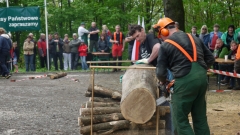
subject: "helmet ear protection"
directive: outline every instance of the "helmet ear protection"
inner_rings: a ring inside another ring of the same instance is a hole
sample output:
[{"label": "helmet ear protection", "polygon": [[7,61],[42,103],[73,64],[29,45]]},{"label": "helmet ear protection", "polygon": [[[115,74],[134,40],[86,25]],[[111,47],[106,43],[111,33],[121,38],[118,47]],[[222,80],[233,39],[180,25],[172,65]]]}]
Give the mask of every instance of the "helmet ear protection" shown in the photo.
[{"label": "helmet ear protection", "polygon": [[163,36],[167,37],[169,34],[169,30],[165,28],[161,28],[163,29],[160,29],[159,33]]},{"label": "helmet ear protection", "polygon": [[159,22],[152,27],[154,27],[157,32],[158,30],[158,35],[159,39],[161,36],[165,36],[165,37],[169,36],[169,31],[166,27],[170,24],[175,22],[173,21],[169,18],[165,17],[166,18],[162,18],[158,21]]}]

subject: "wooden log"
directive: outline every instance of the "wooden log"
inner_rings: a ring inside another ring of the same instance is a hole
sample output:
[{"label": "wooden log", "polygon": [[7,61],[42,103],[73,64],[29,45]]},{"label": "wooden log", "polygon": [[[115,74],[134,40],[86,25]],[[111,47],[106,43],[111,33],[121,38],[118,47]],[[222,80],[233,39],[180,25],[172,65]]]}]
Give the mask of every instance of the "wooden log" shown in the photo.
[{"label": "wooden log", "polygon": [[[126,129],[130,126],[129,125],[130,122],[126,120],[121,120],[117,121],[113,121],[104,123],[96,124],[93,125],[93,132],[104,130],[109,130],[104,133],[101,134],[109,134],[114,132],[115,131],[122,129]],[[85,127],[81,127],[80,132],[82,134],[89,134],[91,130],[91,126],[83,126]]]},{"label": "wooden log", "polygon": [[[112,133],[108,134],[109,135],[156,135],[156,130],[119,130],[117,131],[116,131]],[[157,135],[165,135],[166,133],[165,134],[165,129],[161,129],[160,131],[159,129],[159,134]],[[93,135],[104,135],[103,133],[105,132],[94,132]],[[90,135],[89,133],[87,134],[82,134],[85,135]]]},{"label": "wooden log", "polygon": [[61,73],[58,73],[50,75],[50,79],[57,79],[63,77],[67,75],[67,73],[63,72],[59,72]]},{"label": "wooden log", "polygon": [[[91,97],[92,95],[92,93],[88,91],[85,92],[85,97]],[[106,97],[98,94],[94,94],[94,97],[101,97],[103,98]]]},{"label": "wooden log", "polygon": [[[117,113],[121,113],[120,107],[97,107],[93,108],[93,114],[96,115],[106,114]],[[91,113],[91,108],[80,108],[80,116],[86,115],[90,115]]]},{"label": "wooden log", "polygon": [[[108,122],[112,121],[125,120],[121,113],[112,113],[112,114],[96,115],[93,116],[93,124],[102,123]],[[79,125],[82,126],[87,126],[91,124],[91,119],[90,115],[86,115],[88,116],[81,116],[79,120]]]},{"label": "wooden log", "polygon": [[[94,97],[93,101],[96,102],[118,102],[120,101],[116,100],[109,98],[108,98]],[[89,100],[90,102],[92,98],[90,96]]]},{"label": "wooden log", "polygon": [[[110,131],[111,132],[107,131],[102,131],[103,129],[94,132],[94,135],[109,135],[113,134],[126,135],[128,132],[131,135],[133,135],[130,133],[134,133],[138,131],[139,131],[138,133],[143,133],[141,132],[146,133],[142,135],[149,135],[149,133],[153,133],[151,134],[154,135],[156,134],[156,121],[155,119],[151,119],[151,120],[144,124],[138,124],[131,122],[125,127],[126,130],[125,131],[119,130],[121,131],[117,131],[115,130],[114,132]],[[162,132],[165,131],[165,122],[164,120],[160,120],[159,123],[159,131],[161,134],[159,135],[164,135],[162,134],[166,132]],[[153,131],[151,132],[148,131]],[[126,133],[124,134],[121,133]],[[81,128],[83,128],[82,126]],[[135,134],[137,135],[139,134]]]},{"label": "wooden log", "polygon": [[[120,103],[118,102],[94,102],[94,107],[120,107]],[[91,108],[91,106],[92,106],[90,101],[86,101],[88,102],[82,104],[81,107],[82,108]]]},{"label": "wooden log", "polygon": [[[122,94],[121,93],[120,91],[115,90],[104,87],[100,85],[94,85],[94,95],[95,93],[101,95],[102,95],[106,97],[113,98],[111,99],[116,99],[120,101],[121,99]],[[88,88],[88,91],[91,92],[92,92],[92,85],[90,84]]]},{"label": "wooden log", "polygon": [[[157,81],[155,75],[155,70],[141,69],[127,69],[127,70],[122,79],[122,97],[120,107],[121,107],[121,111],[125,119],[126,119],[135,123],[141,124],[145,123],[151,119],[156,110],[156,99]],[[134,67],[152,67],[149,65],[142,64],[140,65],[131,65]]]}]

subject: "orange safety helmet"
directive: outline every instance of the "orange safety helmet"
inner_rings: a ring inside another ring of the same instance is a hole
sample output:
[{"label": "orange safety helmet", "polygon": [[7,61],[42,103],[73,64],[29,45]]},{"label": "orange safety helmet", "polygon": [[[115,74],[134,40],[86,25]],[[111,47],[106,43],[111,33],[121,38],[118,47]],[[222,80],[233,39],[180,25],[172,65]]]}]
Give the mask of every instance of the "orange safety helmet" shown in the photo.
[{"label": "orange safety helmet", "polygon": [[166,17],[164,18],[159,19],[158,23],[153,26],[154,29],[158,31],[158,35],[160,36],[161,35],[165,36],[165,37],[169,35],[169,30],[165,28],[167,26],[172,23],[176,23],[174,21],[169,18]]}]

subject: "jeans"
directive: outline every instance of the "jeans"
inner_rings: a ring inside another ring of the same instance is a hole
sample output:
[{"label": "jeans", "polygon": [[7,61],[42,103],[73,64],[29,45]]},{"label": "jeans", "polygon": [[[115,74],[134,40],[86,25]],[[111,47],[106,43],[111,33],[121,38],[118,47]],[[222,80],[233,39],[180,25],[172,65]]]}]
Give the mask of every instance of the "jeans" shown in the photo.
[{"label": "jeans", "polygon": [[77,69],[77,65],[79,60],[79,53],[71,53],[71,58],[72,62],[70,63],[72,63],[71,68],[72,70],[76,70]]},{"label": "jeans", "polygon": [[34,71],[34,67],[33,63],[34,55],[33,54],[31,55],[24,55],[25,63],[26,72],[29,72],[29,67],[30,65],[30,70],[33,71]]},{"label": "jeans", "polygon": [[1,52],[0,55],[0,63],[2,76],[5,76],[9,74],[9,71],[6,65],[7,58],[9,54],[9,52]]},{"label": "jeans", "polygon": [[71,53],[63,53],[64,61],[64,70],[68,70],[68,68],[71,69]]},{"label": "jeans", "polygon": [[90,40],[90,47],[89,51],[92,52],[93,52],[93,48],[96,50],[94,52],[98,51],[98,41],[92,40]]},{"label": "jeans", "polygon": [[88,66],[86,62],[86,56],[80,56],[81,61],[82,69],[87,70],[88,68]]},{"label": "jeans", "polygon": [[55,68],[55,70],[58,70],[58,59],[60,63],[60,69],[63,70],[63,54],[60,52],[56,52],[56,53],[52,55]]},{"label": "jeans", "polygon": [[130,45],[129,43],[128,48],[128,59],[131,60],[132,55],[133,45]]}]

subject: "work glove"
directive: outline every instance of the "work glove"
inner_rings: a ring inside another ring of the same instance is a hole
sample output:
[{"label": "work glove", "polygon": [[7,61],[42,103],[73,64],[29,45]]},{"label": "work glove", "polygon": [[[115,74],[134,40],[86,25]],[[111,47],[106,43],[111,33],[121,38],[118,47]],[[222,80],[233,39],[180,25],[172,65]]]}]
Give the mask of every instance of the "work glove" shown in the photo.
[{"label": "work glove", "polygon": [[140,60],[139,60],[134,63],[136,64],[149,64],[148,61],[149,60],[145,58]]}]

